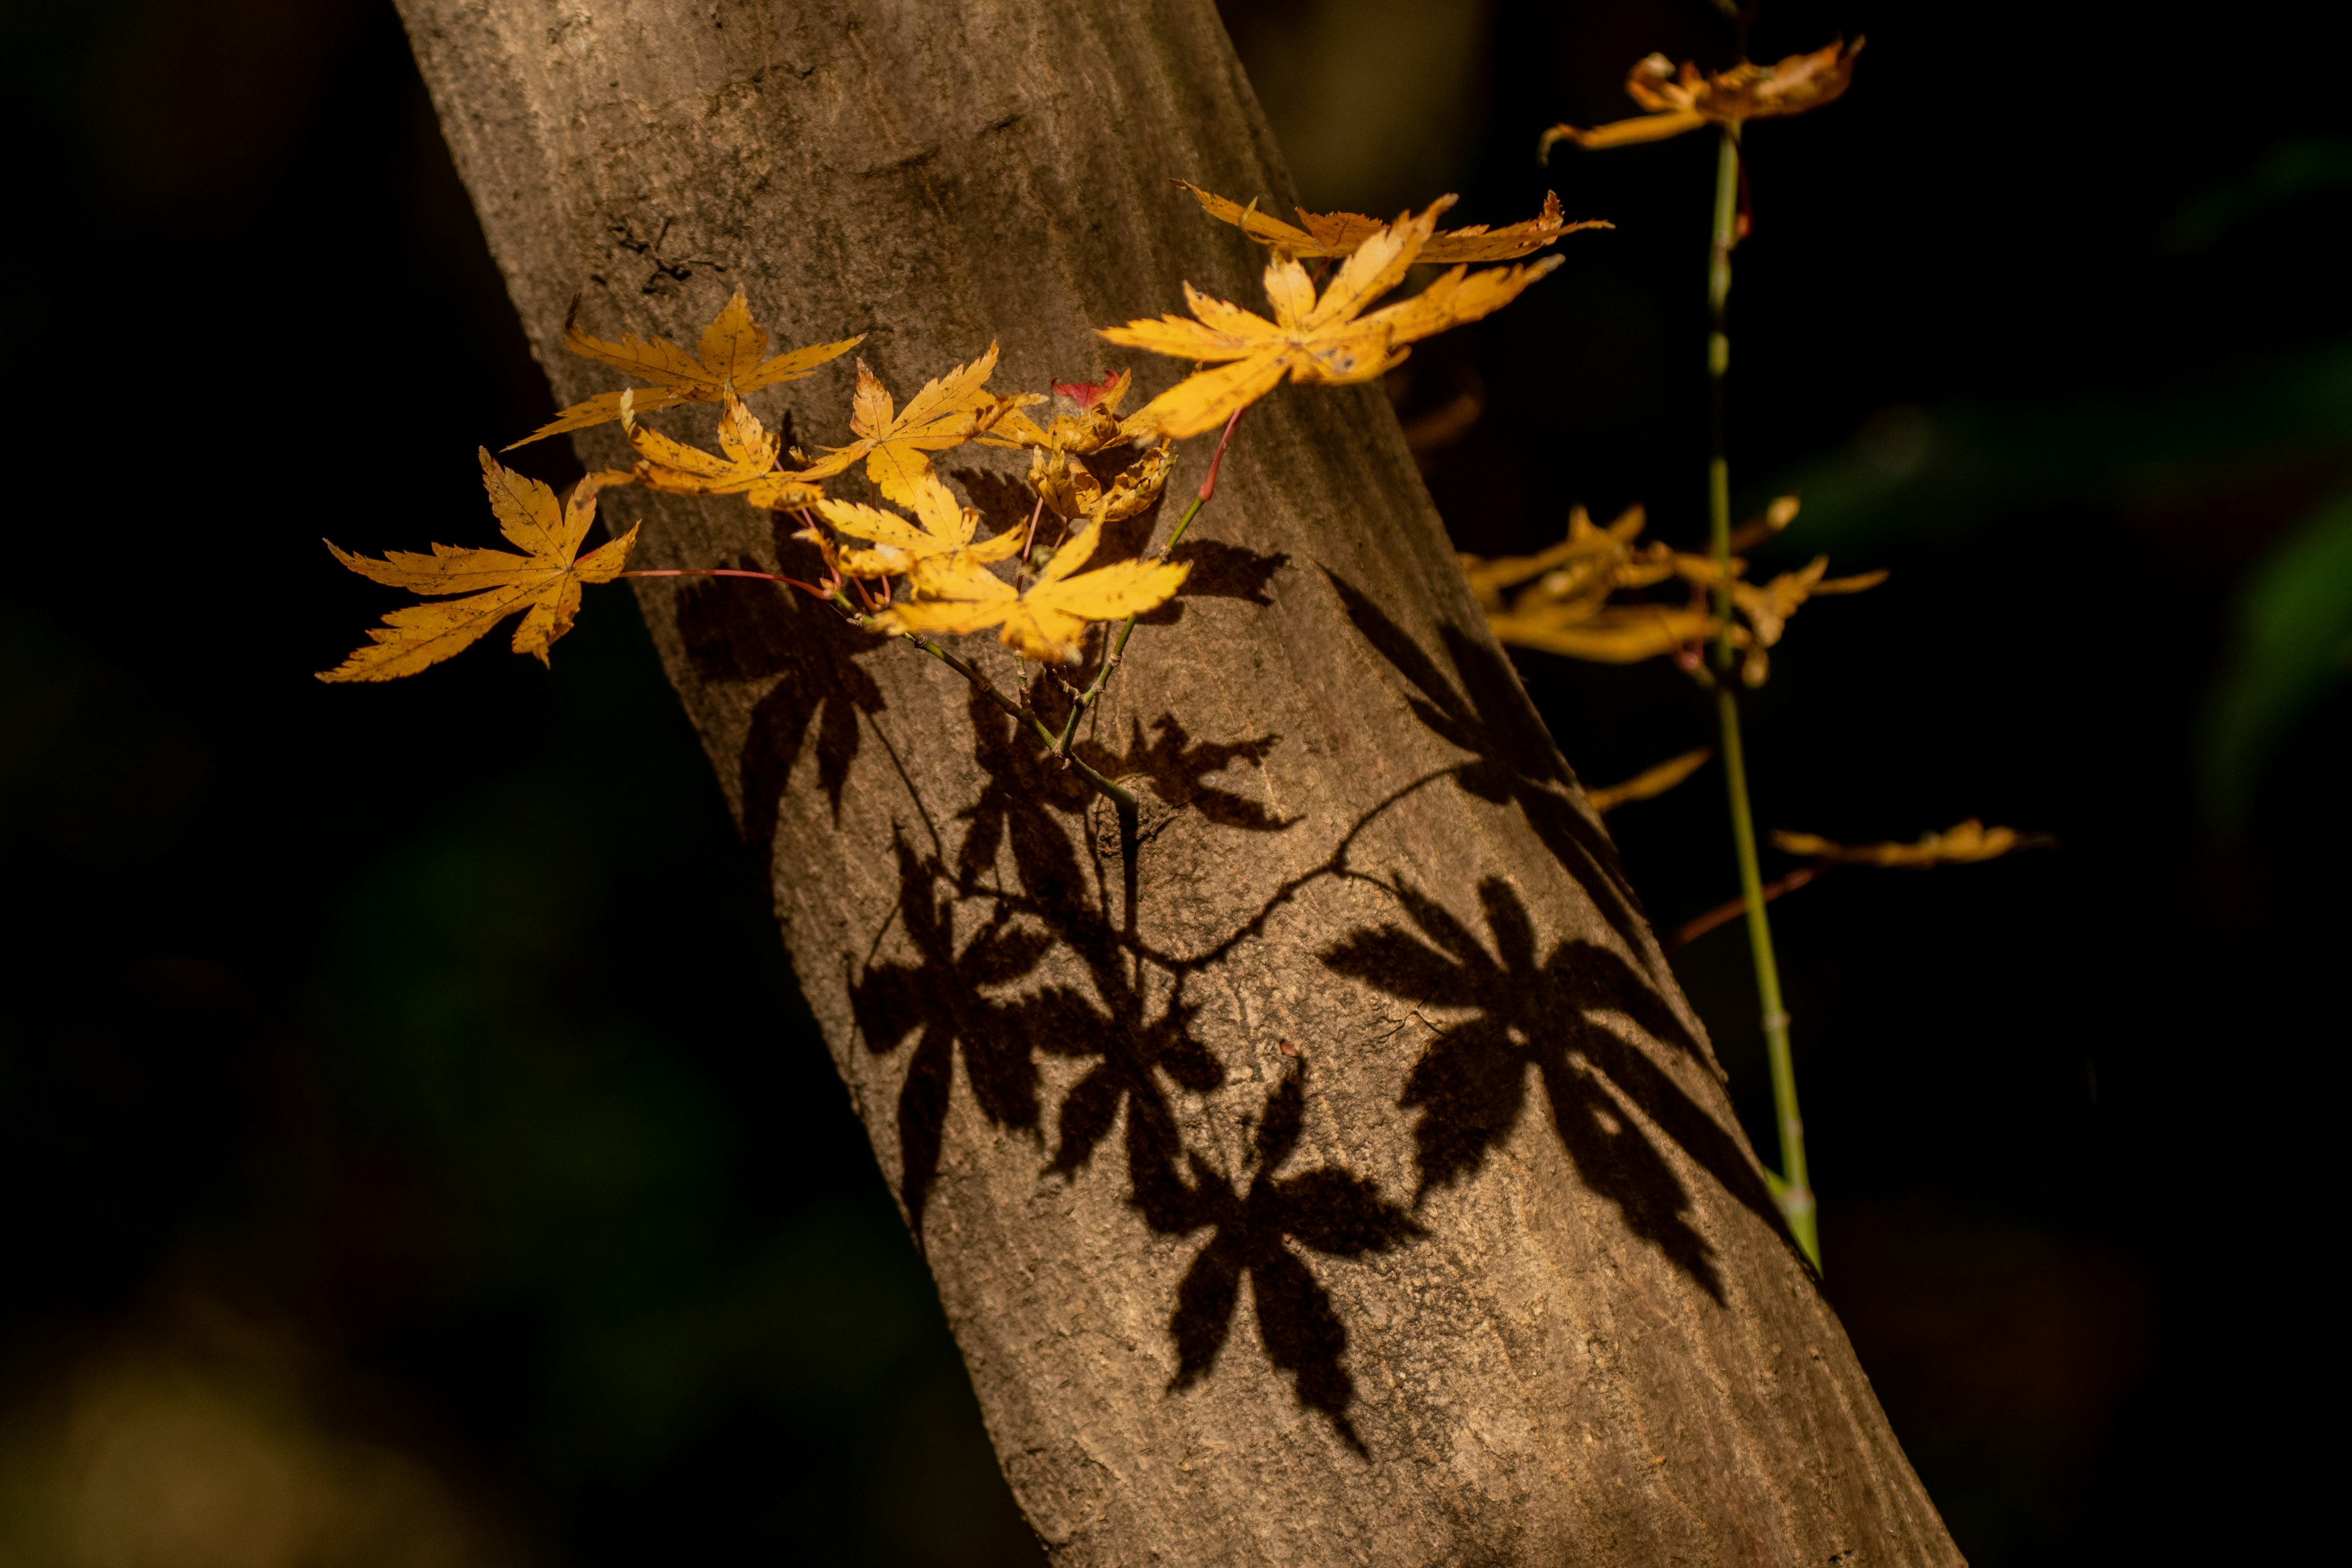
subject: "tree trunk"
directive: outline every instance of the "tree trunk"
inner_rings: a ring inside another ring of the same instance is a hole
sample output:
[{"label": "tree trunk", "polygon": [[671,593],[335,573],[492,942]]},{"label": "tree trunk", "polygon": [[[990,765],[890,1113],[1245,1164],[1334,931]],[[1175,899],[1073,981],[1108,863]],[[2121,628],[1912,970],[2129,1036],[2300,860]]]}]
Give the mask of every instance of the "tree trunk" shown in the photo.
[{"label": "tree trunk", "polygon": [[[1245,416],[1180,610],[1139,629],[1081,753],[1144,799],[1122,822],[940,664],[760,584],[640,584],[661,653],[772,880],[790,955],[935,1277],[1009,1482],[1059,1563],[1957,1563],[1839,1327],[1781,1227],[1705,1042],[1593,815],[1483,625],[1379,389],[1286,388]],[[999,387],[1038,389],[1129,363],[1092,329],[1176,306],[1183,280],[1254,305],[1263,253],[1201,215],[1172,177],[1284,208],[1288,177],[1209,0],[1045,5],[986,0],[401,0],[447,138],[540,359],[566,403],[618,383],[561,348],[568,302],[592,331],[691,337],[737,287],[783,346],[870,333],[862,352],[898,395],[1002,341]],[[802,552],[750,507],[617,492],[606,510],[647,523],[638,565],[762,564]],[[846,374],[837,365],[791,391],[802,443],[846,441]],[[973,472],[974,502],[1003,509],[1013,487]],[[580,443],[599,466],[622,455],[610,426]],[[975,639],[980,660],[1010,690],[1014,661]],[[1140,400],[1181,367],[1137,362]],[[1192,488],[1206,441],[1187,445],[1173,492]]]}]

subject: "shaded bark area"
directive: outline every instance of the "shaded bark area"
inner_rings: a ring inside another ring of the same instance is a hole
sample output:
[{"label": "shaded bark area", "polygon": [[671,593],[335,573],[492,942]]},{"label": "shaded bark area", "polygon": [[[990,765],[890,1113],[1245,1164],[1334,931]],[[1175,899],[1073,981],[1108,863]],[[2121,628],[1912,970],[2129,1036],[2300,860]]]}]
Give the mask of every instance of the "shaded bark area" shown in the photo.
[{"label": "shaded bark area", "polygon": [[[1122,824],[943,667],[753,584],[640,584],[667,664],[774,885],[779,923],[839,1068],[929,1258],[1011,1485],[1057,1562],[1075,1563],[1956,1563],[1829,1309],[1781,1230],[1713,1063],[1600,826],[1471,605],[1442,530],[1377,388],[1285,390],[1246,416],[1179,610],[1139,631],[1083,742],[1087,759],[1145,797]],[[572,296],[591,331],[691,336],[738,286],[783,344],[870,333],[862,352],[899,395],[1002,341],[1001,388],[1087,377],[1122,363],[1091,329],[1173,306],[1183,280],[1250,302],[1262,254],[1202,217],[1171,178],[1283,205],[1281,162],[1208,0],[1064,7],[873,0],[401,0],[449,142],[542,363],[566,403],[612,384],[559,342]],[[641,565],[803,563],[762,512],[620,492],[607,515],[646,521]],[[772,420],[789,404],[802,442],[846,441],[846,363],[754,401]],[[1208,455],[1194,443],[1171,489],[1189,491]],[[580,443],[593,463],[620,456],[609,429]],[[992,643],[980,658],[1009,688],[1019,672]],[[1004,485],[977,470],[963,485],[985,507]],[[1181,367],[1136,363],[1146,396]]]}]

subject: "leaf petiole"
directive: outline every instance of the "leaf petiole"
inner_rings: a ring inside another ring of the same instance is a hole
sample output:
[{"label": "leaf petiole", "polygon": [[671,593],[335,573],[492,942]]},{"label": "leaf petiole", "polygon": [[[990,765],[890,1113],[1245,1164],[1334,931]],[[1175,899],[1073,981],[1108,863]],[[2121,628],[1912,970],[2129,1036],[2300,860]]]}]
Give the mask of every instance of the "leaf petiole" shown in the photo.
[{"label": "leaf petiole", "polygon": [[[1052,742],[1056,755],[1067,758],[1077,724],[1086,711],[1100,697],[1112,672],[1118,668],[1139,617],[1129,615],[1121,625],[1100,670],[1086,690],[1078,694],[1059,734]],[[1180,520],[1166,543],[1155,554],[1164,562],[1181,540],[1192,521],[1214,494],[1223,462],[1238,422],[1247,405],[1234,410],[1225,422],[1206,476],[1193,500]]]}]

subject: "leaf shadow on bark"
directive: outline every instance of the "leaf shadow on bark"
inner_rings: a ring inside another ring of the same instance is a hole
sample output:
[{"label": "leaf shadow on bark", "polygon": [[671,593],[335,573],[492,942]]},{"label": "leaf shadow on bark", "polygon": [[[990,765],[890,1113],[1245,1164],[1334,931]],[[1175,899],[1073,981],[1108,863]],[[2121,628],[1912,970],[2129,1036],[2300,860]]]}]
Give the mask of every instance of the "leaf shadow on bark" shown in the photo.
[{"label": "leaf shadow on bark", "polygon": [[1645,918],[1608,837],[1575,799],[1573,781],[1550,738],[1529,710],[1516,675],[1499,650],[1447,625],[1440,632],[1451,674],[1360,589],[1326,568],[1324,573],[1355,627],[1412,689],[1406,703],[1418,721],[1444,742],[1473,755],[1450,770],[1456,787],[1482,801],[1517,804],[1546,849],[1578,882],[1632,955],[1643,955]]},{"label": "leaf shadow on bark", "polygon": [[[861,746],[860,715],[877,715],[885,705],[881,689],[857,660],[888,639],[856,629],[829,609],[802,606],[782,587],[712,580],[688,586],[676,597],[675,624],[690,664],[700,678],[714,684],[770,681],[754,708],[737,766],[743,833],[766,865],[771,864],[781,802],[796,760],[814,731],[819,782],[837,819],[844,789]],[[764,569],[745,558],[732,563],[741,569]]]},{"label": "leaf shadow on bark", "polygon": [[[1192,962],[1152,952],[1136,937],[1134,890],[1087,831],[1092,793],[1029,742],[993,705],[975,695],[969,710],[983,781],[950,862],[944,845],[929,857],[899,838],[900,897],[893,918],[912,957],[869,963],[852,983],[851,1006],[868,1051],[889,1056],[913,1041],[898,1107],[903,1199],[919,1232],[939,1164],[958,1054],[976,1108],[992,1125],[1033,1138],[1042,1135],[1041,1065],[1051,1058],[1080,1066],[1058,1099],[1044,1174],[1076,1180],[1122,1131],[1128,1203],[1150,1232],[1175,1237],[1211,1232],[1180,1285],[1168,1326],[1180,1362],[1171,1394],[1208,1375],[1228,1339],[1242,1281],[1249,1281],[1262,1344],[1303,1407],[1318,1412],[1359,1455],[1366,1448],[1349,1414],[1357,1392],[1345,1361],[1349,1335],[1307,1255],[1354,1258],[1402,1245],[1423,1232],[1408,1209],[1382,1198],[1376,1185],[1328,1165],[1286,1176],[1279,1169],[1297,1149],[1306,1102],[1295,1070],[1268,1100],[1251,1172],[1230,1177],[1186,1146],[1172,1096],[1212,1093],[1227,1082],[1226,1068],[1192,1031],[1198,1010],[1181,994]],[[1263,761],[1276,738],[1203,743],[1166,714],[1148,727],[1131,722],[1122,749],[1089,742],[1080,754],[1110,776],[1150,781],[1152,794],[1232,830],[1269,833],[1296,826],[1214,780],[1234,763]],[[1024,985],[1055,952],[1076,956],[1084,977]],[[1118,858],[1133,864],[1132,822]]]},{"label": "leaf shadow on bark", "polygon": [[1530,1070],[1544,1082],[1556,1131],[1582,1183],[1618,1209],[1628,1226],[1721,1303],[1726,1291],[1708,1241],[1692,1226],[1692,1198],[1648,1129],[1654,1129],[1777,1231],[1782,1223],[1760,1176],[1738,1140],[1612,1024],[1619,1018],[1650,1038],[1698,1058],[1702,1053],[1654,988],[1616,952],[1584,941],[1560,942],[1538,961],[1534,924],[1516,890],[1501,878],[1487,878],[1477,888],[1493,950],[1433,900],[1402,883],[1392,889],[1417,932],[1391,925],[1349,934],[1322,954],[1326,965],[1415,1006],[1475,1016],[1440,1030],[1409,1074],[1399,1105],[1421,1111],[1414,1131],[1420,1202],[1430,1191],[1473,1176],[1524,1114]]},{"label": "leaf shadow on bark", "polygon": [[1171,1391],[1192,1385],[1211,1372],[1231,1332],[1243,1279],[1249,1280],[1261,1342],[1273,1365],[1291,1377],[1299,1404],[1322,1413],[1359,1456],[1370,1454],[1348,1413],[1356,1391],[1345,1362],[1348,1333],[1326,1290],[1297,1249],[1349,1259],[1393,1249],[1426,1233],[1407,1210],[1382,1198],[1377,1184],[1328,1164],[1286,1177],[1279,1173],[1297,1147],[1304,1122],[1304,1064],[1296,1062],[1270,1092],[1254,1137],[1254,1161],[1244,1184],[1188,1152],[1192,1177],[1175,1208],[1163,1216],[1149,1216],[1155,1230],[1186,1235],[1204,1227],[1212,1232],[1180,1282],[1171,1329],[1181,1360]]},{"label": "leaf shadow on bark", "polygon": [[[900,895],[896,911],[917,961],[869,964],[852,984],[852,1006],[868,1050],[886,1056],[916,1038],[898,1106],[902,1200],[919,1230],[940,1159],[955,1051],[960,1043],[975,1102],[991,1124],[1033,1134],[1039,1130],[1037,1055],[1092,1060],[1093,1065],[1065,1094],[1055,1114],[1056,1148],[1045,1169],[1068,1176],[1087,1163],[1124,1113],[1131,1203],[1148,1215],[1165,1212],[1179,1197],[1181,1146],[1166,1085],[1202,1094],[1223,1084],[1223,1067],[1191,1033],[1192,1010],[1171,987],[1153,1012],[1150,956],[1134,941],[1131,900],[1122,922],[1108,912],[1116,900],[1097,856],[1081,858],[1079,829],[1095,797],[1079,777],[1048,759],[990,701],[974,692],[968,707],[984,784],[978,798],[956,816],[966,827],[951,865],[942,852],[927,859],[899,842]],[[1136,723],[1122,752],[1090,742],[1076,749],[1090,764],[1114,776],[1148,779],[1161,799],[1181,802],[1220,826],[1244,831],[1276,831],[1290,826],[1257,802],[1211,781],[1235,762],[1262,760],[1276,737],[1222,743],[1195,742],[1172,716],[1161,716],[1148,737]],[[1014,997],[992,990],[1026,977],[1057,948],[1078,958],[1088,985],[1045,984]],[[956,907],[970,901],[988,910],[986,924],[960,947],[952,934]],[[1000,880],[1001,860],[1009,851],[1015,884]]]}]

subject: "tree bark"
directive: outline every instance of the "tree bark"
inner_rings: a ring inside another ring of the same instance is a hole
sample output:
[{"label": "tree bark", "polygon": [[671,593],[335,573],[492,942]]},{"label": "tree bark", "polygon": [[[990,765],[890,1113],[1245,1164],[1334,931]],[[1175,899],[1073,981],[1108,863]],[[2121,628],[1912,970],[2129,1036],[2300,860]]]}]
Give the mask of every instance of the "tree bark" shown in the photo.
[{"label": "tree bark", "polygon": [[[1244,417],[1178,613],[1139,628],[1082,752],[1144,798],[1121,822],[940,664],[754,583],[640,584],[661,654],[772,881],[790,956],[933,1271],[1010,1484],[1062,1563],[1952,1563],[1959,1560],[1769,1199],[1705,1042],[1593,815],[1483,625],[1379,389],[1286,388]],[[998,386],[1030,389],[1134,363],[1140,400],[1182,368],[1112,352],[1092,329],[1176,306],[1183,280],[1254,305],[1263,253],[1200,215],[1171,178],[1286,205],[1283,163],[1209,0],[1043,5],[982,0],[400,0],[446,136],[541,363],[565,403],[618,383],[561,348],[568,302],[592,331],[692,337],[736,287],[783,346],[869,333],[862,352],[898,395],[1002,341]],[[751,508],[617,492],[607,514],[646,521],[638,565],[761,564],[799,551]],[[756,405],[793,405],[802,443],[846,441],[846,361]],[[1020,678],[1008,654],[975,638],[971,648],[1008,690]],[[963,479],[983,507],[1011,504],[1002,475]],[[609,426],[580,443],[596,466],[622,456]],[[1191,490],[1208,453],[1189,444],[1171,494]]]}]

